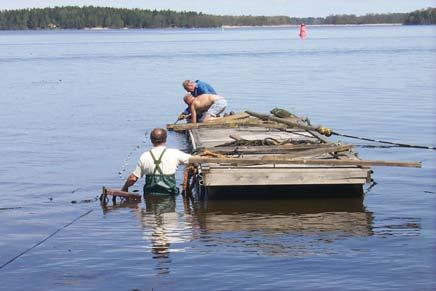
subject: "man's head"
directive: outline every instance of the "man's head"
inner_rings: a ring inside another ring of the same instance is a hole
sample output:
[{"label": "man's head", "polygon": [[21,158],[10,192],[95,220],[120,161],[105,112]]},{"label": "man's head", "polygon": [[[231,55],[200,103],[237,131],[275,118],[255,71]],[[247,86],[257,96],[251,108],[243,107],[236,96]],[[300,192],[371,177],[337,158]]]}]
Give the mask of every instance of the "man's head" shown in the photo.
[{"label": "man's head", "polygon": [[196,83],[194,81],[190,80],[186,80],[183,82],[183,86],[186,91],[190,92],[194,92],[194,91],[196,87]]},{"label": "man's head", "polygon": [[196,97],[194,97],[189,93],[184,96],[184,101],[187,105],[191,105],[195,98]]},{"label": "man's head", "polygon": [[150,135],[150,138],[153,145],[156,146],[163,144],[165,144],[167,139],[167,131],[164,129],[160,128],[157,128],[153,129]]}]

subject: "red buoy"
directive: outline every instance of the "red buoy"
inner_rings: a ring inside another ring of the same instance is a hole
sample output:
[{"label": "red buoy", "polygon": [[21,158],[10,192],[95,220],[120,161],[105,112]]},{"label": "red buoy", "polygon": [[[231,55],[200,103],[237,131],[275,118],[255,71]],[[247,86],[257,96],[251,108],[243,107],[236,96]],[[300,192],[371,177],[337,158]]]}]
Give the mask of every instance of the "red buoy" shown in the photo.
[{"label": "red buoy", "polygon": [[307,36],[307,31],[306,27],[304,23],[303,22],[300,26],[300,30],[299,34],[300,38],[306,38]]}]

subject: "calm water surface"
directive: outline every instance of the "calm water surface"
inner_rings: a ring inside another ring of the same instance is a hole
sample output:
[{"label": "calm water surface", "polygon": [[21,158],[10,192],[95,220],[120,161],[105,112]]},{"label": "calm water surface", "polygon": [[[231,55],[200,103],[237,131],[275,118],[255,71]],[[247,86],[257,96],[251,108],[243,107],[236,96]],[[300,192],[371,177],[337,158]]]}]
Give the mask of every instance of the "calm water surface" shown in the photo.
[{"label": "calm water surface", "polygon": [[[188,78],[208,81],[229,100],[231,110],[238,111],[246,109],[263,112],[279,106],[310,117],[313,123],[328,126],[339,132],[399,142],[436,145],[435,117],[436,107],[436,26],[393,27],[311,28],[308,39],[300,41],[297,29],[167,30],[0,32],[0,234],[0,289],[9,290],[193,290],[278,290],[434,290],[436,286],[436,218],[436,160],[434,151],[396,148],[358,148],[361,158],[423,162],[423,169],[395,168],[374,168],[375,184],[362,199],[208,201],[204,203],[191,203],[181,198],[147,201],[135,206],[103,209],[95,200],[102,186],[119,188],[141,154],[150,146],[143,132],[174,121],[177,114],[183,109],[181,81]],[[188,145],[182,135],[170,134],[170,146],[186,149]]]}]

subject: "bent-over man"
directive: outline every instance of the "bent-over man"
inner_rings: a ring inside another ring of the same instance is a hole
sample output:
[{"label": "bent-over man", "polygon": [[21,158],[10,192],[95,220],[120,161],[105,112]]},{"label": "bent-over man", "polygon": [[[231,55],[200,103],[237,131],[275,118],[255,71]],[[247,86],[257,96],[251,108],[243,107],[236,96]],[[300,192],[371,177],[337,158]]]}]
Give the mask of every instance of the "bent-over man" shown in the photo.
[{"label": "bent-over man", "polygon": [[188,163],[189,159],[192,156],[176,149],[166,148],[167,134],[166,129],[156,128],[151,131],[150,138],[154,148],[142,154],[134,171],[130,174],[121,190],[127,192],[129,187],[135,184],[137,180],[145,175],[144,196],[148,194],[163,195],[178,195],[178,189],[175,177],[175,173],[180,163]]},{"label": "bent-over man", "polygon": [[[214,88],[209,84],[203,81],[199,80],[194,81],[190,80],[185,80],[182,84],[185,90],[193,96],[196,97],[203,94],[217,94]],[[185,118],[185,117],[190,115],[191,113],[189,106],[178,116],[179,120]]]},{"label": "bent-over man", "polygon": [[[190,94],[186,94],[184,97],[184,102],[189,106],[191,113],[191,123],[202,122],[206,122],[220,117],[220,114],[223,113],[227,106],[227,102],[223,96],[212,94],[203,94],[197,97],[195,97]],[[199,115],[202,118],[198,118]]]}]

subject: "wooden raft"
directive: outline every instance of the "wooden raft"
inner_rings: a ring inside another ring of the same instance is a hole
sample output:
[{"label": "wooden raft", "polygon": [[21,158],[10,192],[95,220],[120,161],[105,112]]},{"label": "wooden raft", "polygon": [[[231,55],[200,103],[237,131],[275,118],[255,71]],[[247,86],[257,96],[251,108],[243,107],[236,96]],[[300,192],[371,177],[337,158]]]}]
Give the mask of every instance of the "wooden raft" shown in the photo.
[{"label": "wooden raft", "polygon": [[[357,155],[352,151],[352,145],[344,144],[336,144],[330,141],[316,130],[303,121],[295,117],[287,118],[289,125],[269,120],[258,118],[247,113],[241,113],[233,116],[226,117],[215,122],[192,124],[171,124],[166,127],[172,131],[185,132],[189,137],[193,153],[198,155],[209,154],[209,162],[205,162],[199,159],[198,172],[201,176],[201,186],[207,188],[240,186],[244,187],[253,186],[337,185],[356,185],[360,187],[371,180],[371,169],[367,166],[336,163],[327,161],[358,161]],[[312,164],[292,163],[293,159],[308,159],[316,162]],[[279,161],[284,159],[288,159],[289,163]],[[322,164],[316,164],[317,160],[322,160]],[[274,159],[278,159],[278,163],[273,163]],[[248,163],[242,163],[245,159]]]}]

